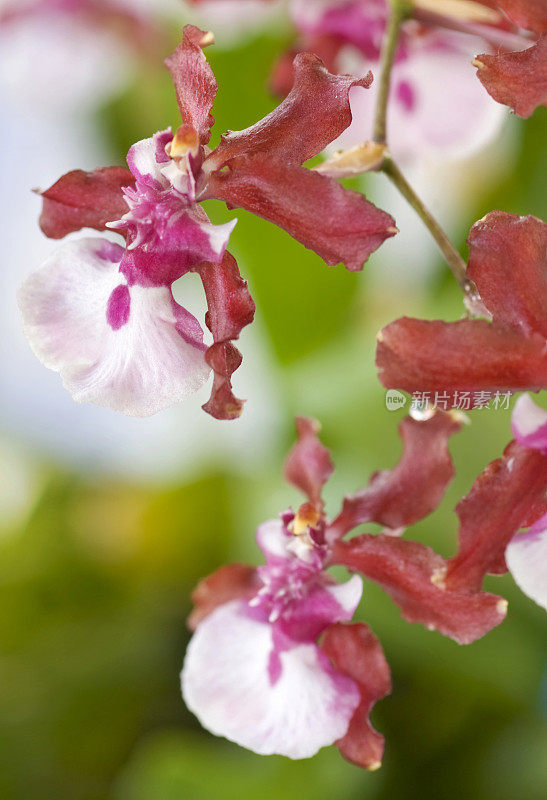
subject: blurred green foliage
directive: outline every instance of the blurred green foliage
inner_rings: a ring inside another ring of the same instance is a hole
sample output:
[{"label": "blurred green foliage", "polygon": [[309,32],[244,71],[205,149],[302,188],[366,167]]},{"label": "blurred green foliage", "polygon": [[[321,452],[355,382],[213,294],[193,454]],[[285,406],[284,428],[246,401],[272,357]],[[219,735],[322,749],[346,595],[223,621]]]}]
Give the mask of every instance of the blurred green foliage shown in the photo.
[{"label": "blurred green foliage", "polygon": [[[508,620],[472,647],[460,647],[436,634],[403,622],[394,604],[375,586],[367,585],[359,616],[369,622],[381,640],[393,671],[394,692],[374,710],[374,723],[387,737],[385,764],[379,772],[367,774],[344,762],[333,747],[304,762],[259,757],[202,732],[179,698],[178,676],[187,639],[185,622],[195,581],[229,559],[258,560],[252,533],[259,522],[297,499],[294,490],[283,487],[280,464],[293,436],[291,417],[296,412],[320,417],[338,469],[326,492],[330,513],[335,513],[343,493],[363,486],[372,470],[393,465],[401,448],[394,425],[403,415],[387,412],[374,367],[374,336],[379,327],[402,313],[457,318],[461,308],[456,286],[441,278],[419,294],[392,286],[387,294],[369,287],[367,272],[352,276],[339,267],[330,269],[275,227],[240,211],[232,245],[256,300],[258,322],[264,329],[281,389],[287,423],[284,435],[252,476],[222,472],[197,475],[186,485],[155,488],[65,471],[60,465],[48,465],[38,501],[21,524],[5,526],[0,546],[0,797],[12,800],[272,800],[361,800],[457,800],[543,800],[547,795],[546,736],[540,700],[544,649],[544,614],[514,588],[509,576],[489,583],[511,600]],[[265,88],[271,63],[284,42],[264,36],[210,56],[221,87],[215,109],[217,131],[248,126],[275,105]],[[485,411],[471,413],[473,427],[457,435],[451,445],[458,471],[441,509],[413,529],[412,535],[446,555],[454,551],[456,523],[452,508],[487,462],[498,456],[509,437],[509,412]],[[514,168],[497,187],[477,186],[467,225],[493,207],[540,215],[546,199],[539,164],[545,167],[544,112],[519,125],[520,147]],[[141,73],[130,91],[104,111],[103,121],[120,161],[131,142],[177,120],[176,104],[166,71]],[[210,203],[215,222],[229,217],[219,203]]]}]

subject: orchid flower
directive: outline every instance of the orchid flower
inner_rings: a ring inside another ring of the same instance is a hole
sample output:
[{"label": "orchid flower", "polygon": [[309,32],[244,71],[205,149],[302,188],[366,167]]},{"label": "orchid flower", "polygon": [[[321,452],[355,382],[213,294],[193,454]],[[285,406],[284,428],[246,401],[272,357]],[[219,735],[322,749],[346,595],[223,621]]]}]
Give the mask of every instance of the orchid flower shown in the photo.
[{"label": "orchid flower", "polygon": [[[310,756],[326,745],[336,743],[345,758],[369,770],[380,766],[384,740],[370,725],[369,716],[372,706],[390,691],[389,670],[378,641],[364,623],[349,624],[361,597],[362,580],[356,575],[340,585],[326,570],[337,563],[380,584],[401,609],[405,619],[437,630],[460,643],[470,643],[504,620],[506,601],[480,590],[480,585],[460,590],[445,585],[449,563],[424,545],[400,538],[406,526],[426,516],[438,505],[454,473],[446,442],[461,426],[456,415],[438,411],[426,421],[404,418],[400,428],[405,447],[397,467],[373,475],[367,488],[345,498],[341,512],[331,522],[324,513],[322,488],[334,469],[328,452],[317,438],[318,426],[313,420],[297,418],[299,438],[285,464],[285,478],[307,497],[295,514],[291,509],[259,527],[256,539],[267,563],[257,568],[240,564],[226,565],[200,583],[193,596],[195,606],[188,623],[195,632],[189,644],[181,676],[184,700],[206,728],[260,754],[282,754],[296,759]],[[365,533],[345,541],[344,536],[364,521],[384,524],[384,532],[376,535]],[[523,503],[512,522],[521,525]]]},{"label": "orchid flower", "polygon": [[[59,372],[73,399],[97,403],[137,416],[150,415],[196,391],[214,372],[212,395],[204,409],[218,419],[233,419],[241,414],[243,403],[232,394],[231,376],[241,363],[241,355],[232,342],[252,319],[255,307],[235,261],[225,248],[236,220],[224,225],[212,225],[199,202],[212,197],[225,200],[229,207],[240,206],[279,225],[331,265],[343,261],[350,270],[360,269],[372,251],[397,230],[391,217],[368,202],[361,194],[347,190],[332,179],[300,166],[321,150],[352,122],[348,97],[351,87],[367,88],[372,79],[330,75],[316,56],[303,54],[295,60],[296,79],[293,91],[270,115],[244,131],[227,133],[213,152],[208,147],[213,121],[211,110],[218,86],[202,50],[214,37],[193,26],[185,26],[181,44],[166,62],[174,83],[183,123],[173,135],[170,128],[132,146],[126,159],[130,170],[113,166],[90,173],[71,171],[43,193],[42,231],[51,238],[61,238],[84,227],[118,232],[125,237],[125,246],[102,239],[85,238],[66,243],[26,280],[18,295],[26,334],[33,349],[46,366]],[[171,288],[174,281],[192,270],[202,278],[208,305],[206,321],[214,342],[207,348],[199,321],[174,301]]]},{"label": "orchid flower", "polygon": [[401,389],[411,392],[441,393],[452,405],[461,391],[471,392],[471,404],[480,404],[480,393],[484,391],[509,392],[523,390],[537,391],[547,387],[547,326],[545,315],[547,304],[547,224],[533,216],[521,217],[495,210],[473,225],[468,240],[470,251],[467,274],[479,291],[486,314],[490,314],[491,319],[463,319],[457,322],[427,321],[404,317],[389,324],[378,334],[377,363],[380,380],[385,387]]}]

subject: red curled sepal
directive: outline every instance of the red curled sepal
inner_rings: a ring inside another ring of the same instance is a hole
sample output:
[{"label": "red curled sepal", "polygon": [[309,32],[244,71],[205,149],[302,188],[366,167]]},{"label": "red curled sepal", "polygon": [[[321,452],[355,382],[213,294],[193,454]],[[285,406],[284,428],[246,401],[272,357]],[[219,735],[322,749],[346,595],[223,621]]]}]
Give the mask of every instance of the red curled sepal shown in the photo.
[{"label": "red curled sepal", "polygon": [[240,563],[233,563],[221,567],[213,573],[200,581],[191,596],[194,608],[188,618],[187,623],[190,630],[194,631],[200,622],[218,607],[233,600],[240,599],[250,599],[258,590],[260,582],[256,574],[256,568]]},{"label": "red curled sepal", "polygon": [[505,616],[507,603],[502,598],[483,591],[449,590],[445,588],[446,562],[430,548],[418,543],[383,534],[374,535],[364,534],[347,541],[340,540],[333,545],[332,562],[342,564],[352,571],[357,571],[379,584],[400,608],[404,619],[412,623],[420,623],[431,630],[436,630],[462,644],[468,644],[483,636],[494,627],[502,622]]},{"label": "red curled sepal", "polygon": [[538,106],[547,104],[547,35],[543,34],[536,43],[522,51],[478,55],[474,61],[479,79],[491,97],[499,103],[510,107],[518,115],[523,118],[529,117]]},{"label": "red curled sepal", "polygon": [[456,510],[460,520],[459,547],[456,556],[449,561],[445,584],[450,589],[478,590],[486,573],[502,574],[507,571],[504,554],[508,543],[519,530],[532,524],[547,511],[547,458],[538,450],[529,449],[514,441],[507,447],[502,457],[490,463],[477,479],[468,495],[458,505]]},{"label": "red curled sepal", "polygon": [[358,684],[361,694],[361,701],[354,713],[345,737],[335,742],[344,758],[358,766],[371,770],[377,769],[381,764],[384,748],[384,737],[372,727],[369,716],[374,704],[391,692],[390,670],[379,641],[364,623],[351,624],[336,623],[326,629],[320,641],[320,647],[331,660],[336,669],[352,678]]},{"label": "red curled sepal", "polygon": [[215,76],[203,53],[203,48],[215,41],[212,33],[203,31],[194,25],[186,25],[183,29],[182,40],[171,56],[165,59],[165,64],[172,76],[183,124],[190,126],[197,133],[201,144],[208,144],[214,119],[211,112],[218,88]]},{"label": "red curled sepal", "polygon": [[454,467],[448,448],[448,438],[461,429],[461,423],[454,414],[437,411],[429,420],[418,421],[408,417],[402,420],[398,430],[403,441],[403,451],[400,461],[393,469],[380,471],[373,474],[367,487],[353,495],[344,497],[342,510],[327,530],[327,538],[331,541],[341,537],[361,523],[374,521],[396,530],[407,527],[431,513],[439,504],[454,474]]},{"label": "red curled sepal", "polygon": [[80,170],[74,170],[65,174],[46,190],[38,193],[43,197],[43,207],[39,222],[42,231],[49,238],[58,239],[86,227],[104,231],[107,223],[118,219],[127,212],[127,204],[122,193],[122,187],[134,186],[135,178],[127,168],[114,166],[98,169],[91,172]]},{"label": "red curled sepal", "polygon": [[469,393],[470,406],[481,404],[480,392],[530,390],[535,391],[547,387],[547,327],[544,310],[547,306],[547,224],[533,216],[521,217],[496,210],[474,225],[469,236],[470,255],[468,273],[480,292],[483,303],[492,316],[492,322],[474,319],[455,322],[429,321],[402,318],[385,327],[379,334],[376,361],[381,382],[387,388],[398,388],[413,393],[443,394],[443,403],[455,404],[461,391]]},{"label": "red curled sepal", "polygon": [[299,166],[271,161],[262,156],[240,156],[226,169],[212,174],[207,188],[211,195],[227,203],[229,208],[241,207],[281,227],[306,247],[314,251],[330,266],[343,262],[350,271],[360,270],[367,259],[385,240],[397,232],[393,218],[372,204],[361,194],[343,187],[333,179]]},{"label": "red curled sepal", "polygon": [[397,231],[392,217],[369,202],[360,194],[342,187],[332,179],[303,168],[302,163],[319,153],[349,126],[352,118],[349,102],[349,92],[352,87],[368,87],[372,77],[356,79],[346,75],[333,75],[327,71],[318,57],[309,52],[295,57],[295,81],[290,93],[272,113],[244,131],[228,133],[204,162],[204,171],[209,177],[203,197],[213,197],[225,201],[230,208],[241,207],[281,227],[305,246],[313,250],[331,266],[342,261],[351,271],[360,269],[371,253]]},{"label": "red curled sepal", "polygon": [[246,281],[241,278],[237,264],[233,256],[226,251],[220,264],[204,263],[192,270],[199,274],[202,281],[208,306],[205,321],[213,336],[213,342],[204,355],[214,374],[213,385],[210,398],[203,408],[207,413],[218,419],[227,420],[239,417],[243,409],[243,401],[234,396],[231,384],[231,375],[240,366],[242,359],[239,351],[231,342],[238,338],[241,330],[254,319],[255,305],[248,290]]},{"label": "red curled sepal", "polygon": [[284,473],[286,480],[306,495],[310,503],[320,510],[323,505],[321,494],[323,485],[329,480],[334,468],[328,449],[323,446],[318,437],[320,426],[316,420],[304,417],[296,417],[296,423],[298,434],[298,440],[289,453],[285,463]]},{"label": "red curled sepal", "polygon": [[325,67],[319,57],[311,53],[299,53],[294,60],[295,80],[289,95],[267,116],[243,131],[231,131],[222,137],[221,143],[207,159],[207,163],[217,169],[242,156],[260,155],[269,159],[282,161],[286,165],[299,165],[318,154],[350,125],[352,118],[349,101],[349,91],[354,87],[368,88],[372,82],[372,73],[360,79],[347,75],[332,74]]},{"label": "red curled sepal", "polygon": [[457,402],[465,391],[471,407],[480,404],[480,392],[537,391],[547,386],[547,356],[544,339],[537,335],[526,337],[512,330],[481,320],[462,320],[457,322],[427,321],[404,317],[391,323],[382,330],[377,344],[376,361],[380,381],[387,388],[397,388],[411,393],[437,395],[449,407]]}]

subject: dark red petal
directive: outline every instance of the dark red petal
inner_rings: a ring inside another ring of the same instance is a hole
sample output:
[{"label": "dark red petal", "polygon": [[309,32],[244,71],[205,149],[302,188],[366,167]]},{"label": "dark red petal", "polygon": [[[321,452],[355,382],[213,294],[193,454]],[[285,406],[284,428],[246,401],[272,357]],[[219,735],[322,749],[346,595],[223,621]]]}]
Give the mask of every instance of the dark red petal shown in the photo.
[{"label": "dark red petal", "polygon": [[397,231],[392,217],[372,204],[361,194],[344,188],[334,180],[298,166],[289,167],[284,164],[267,160],[261,156],[252,158],[241,157],[227,170],[211,175],[208,191],[210,195],[225,201],[229,207],[241,207],[278,225],[308,248],[316,252],[329,266],[342,262],[351,270],[359,270],[372,252]]},{"label": "dark red petal", "polygon": [[296,417],[296,424],[298,432],[298,440],[291,450],[286,460],[284,471],[286,480],[302,492],[314,506],[322,507],[321,492],[323,486],[330,477],[334,469],[328,449],[322,445],[318,437],[320,426],[316,420],[304,417]]},{"label": "dark red petal", "polygon": [[347,541],[339,540],[333,546],[333,562],[343,564],[351,570],[360,572],[381,586],[401,609],[403,618],[409,622],[420,622],[429,629],[434,629],[462,644],[468,644],[484,635],[504,619],[506,611],[506,602],[501,598],[485,592],[449,591],[442,586],[446,570],[446,561],[428,547],[418,543],[382,534],[375,535],[365,534]]},{"label": "dark red petal", "polygon": [[387,388],[396,388],[411,392],[447,393],[446,404],[451,405],[455,400],[455,391],[481,391],[500,392],[524,390],[536,391],[547,387],[547,352],[545,339],[537,334],[527,337],[509,328],[495,325],[483,320],[462,320],[457,322],[425,321],[403,317],[386,326],[381,332],[377,346],[376,362],[381,383]]},{"label": "dark red petal", "polygon": [[359,685],[361,693],[361,701],[352,718],[346,735],[336,743],[342,755],[350,762],[367,769],[375,769],[380,766],[384,748],[384,738],[370,724],[369,715],[376,701],[383,698],[391,692],[390,670],[379,642],[370,629],[362,623],[348,625],[337,623],[328,627],[323,635],[320,646],[333,663],[336,669],[354,679]]},{"label": "dark red petal", "polygon": [[486,573],[502,574],[507,571],[504,555],[506,547],[513,536],[520,528],[529,526],[547,511],[547,458],[538,451],[526,448],[512,441],[505,450],[503,457],[489,464],[475,482],[470,492],[458,505],[456,509],[460,520],[459,547],[457,555],[449,561],[446,582],[448,588],[478,590]]},{"label": "dark red petal", "polygon": [[447,444],[450,436],[461,429],[461,423],[450,414],[438,411],[428,421],[417,421],[409,417],[402,420],[399,429],[404,448],[400,461],[393,469],[375,473],[365,489],[344,499],[342,511],[329,528],[326,536],[331,540],[340,537],[363,522],[374,521],[394,529],[403,528],[416,522],[431,513],[439,504],[455,472]]},{"label": "dark red petal", "polygon": [[538,34],[540,34],[547,30],[547,3],[543,0],[497,0],[497,5],[502,8],[510,19],[520,28],[533,31]]},{"label": "dark red petal", "polygon": [[221,143],[205,162],[217,169],[240,155],[256,155],[262,158],[277,159],[288,165],[300,165],[320,152],[350,125],[352,118],[348,96],[349,90],[355,86],[368,87],[373,79],[370,73],[364,78],[358,79],[345,75],[334,75],[328,72],[319,58],[311,53],[299,53],[294,60],[295,77],[293,87],[289,94],[273,112],[246,130],[230,132],[222,137]]},{"label": "dark red petal", "polygon": [[371,726],[369,717],[372,705],[368,702],[362,701],[355,711],[349,725],[347,732],[344,737],[336,742],[341,754],[347,761],[365,769],[374,770],[381,766],[385,744],[385,738]]},{"label": "dark red petal", "polygon": [[187,621],[188,626],[191,630],[195,630],[198,624],[209,614],[219,606],[237,599],[250,599],[256,592],[260,585],[260,581],[257,577],[255,568],[241,563],[234,563],[222,567],[201,581],[191,595],[194,608]]},{"label": "dark red petal", "polygon": [[108,167],[88,172],[81,170],[73,170],[64,175],[48,189],[40,193],[43,198],[43,207],[39,222],[41,228],[46,236],[57,239],[86,227],[104,231],[107,222],[115,221],[129,210],[121,191],[123,186],[132,186],[136,180],[128,169],[121,167]]},{"label": "dark red petal", "polygon": [[522,330],[527,333],[539,332],[547,339],[547,224],[533,216],[521,217],[500,211],[493,211],[472,226],[468,240],[470,251],[467,275],[475,282],[484,303],[496,321]]},{"label": "dark red petal", "polygon": [[547,104],[547,35],[543,34],[534,45],[522,51],[514,52],[501,52],[492,55],[486,54],[478,55],[474,63],[478,68],[477,74],[481,82],[494,100],[511,108],[522,118],[528,118],[538,106]]},{"label": "dark red petal", "polygon": [[242,357],[231,341],[238,338],[242,328],[251,323],[254,316],[255,306],[247,287],[247,282],[241,278],[236,261],[230,253],[225,252],[221,265],[206,262],[193,270],[200,275],[205,291],[208,308],[205,322],[212,333],[214,342],[204,356],[214,372],[213,386],[210,399],[203,407],[206,412],[218,419],[233,419],[239,417],[243,409],[243,401],[236,398],[233,394],[231,384],[231,375],[240,366]]},{"label": "dark red petal", "polygon": [[201,144],[208,144],[214,120],[211,111],[218,89],[218,85],[212,70],[203,53],[203,47],[213,42],[213,35],[192,25],[186,25],[183,30],[182,42],[165,61],[174,82],[177,99],[183,123],[192,127],[198,133]]}]

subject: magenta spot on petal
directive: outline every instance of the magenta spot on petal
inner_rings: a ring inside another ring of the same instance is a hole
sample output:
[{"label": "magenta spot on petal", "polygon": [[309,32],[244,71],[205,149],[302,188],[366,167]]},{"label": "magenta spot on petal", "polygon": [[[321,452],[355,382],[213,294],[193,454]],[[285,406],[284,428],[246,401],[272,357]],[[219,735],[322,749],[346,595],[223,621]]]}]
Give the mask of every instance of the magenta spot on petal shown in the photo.
[{"label": "magenta spot on petal", "polygon": [[415,108],[416,98],[415,92],[411,85],[406,81],[400,81],[397,86],[396,91],[396,95],[398,100],[406,111],[410,112]]},{"label": "magenta spot on petal", "polygon": [[282,671],[282,667],[281,660],[279,652],[275,651],[271,652],[268,663],[268,675],[270,683],[273,687],[275,685],[281,676]]},{"label": "magenta spot on petal", "polygon": [[108,323],[113,330],[117,330],[127,323],[130,313],[130,296],[128,286],[122,283],[113,290],[108,300],[106,314]]}]

